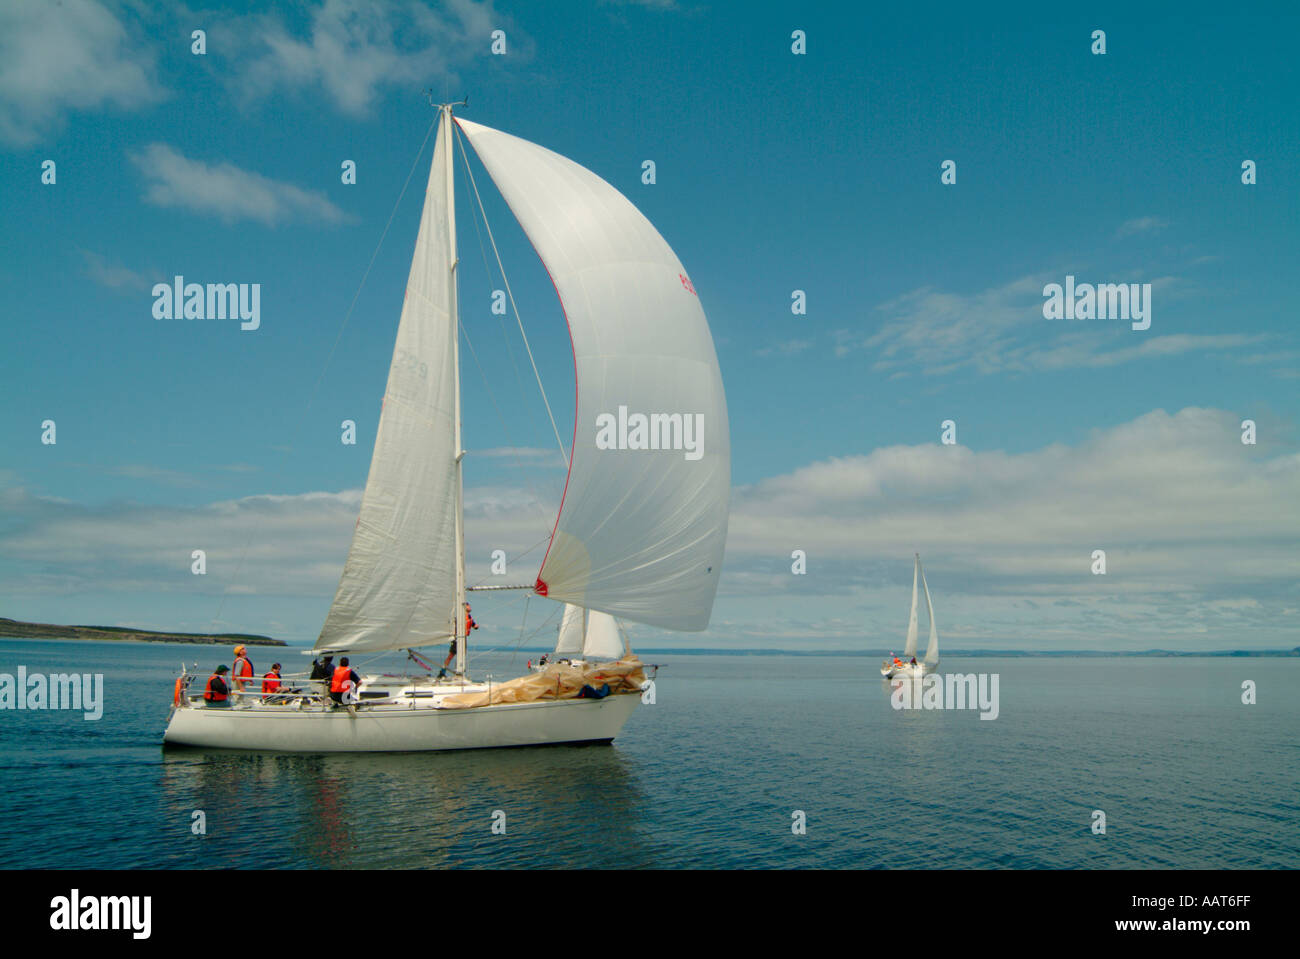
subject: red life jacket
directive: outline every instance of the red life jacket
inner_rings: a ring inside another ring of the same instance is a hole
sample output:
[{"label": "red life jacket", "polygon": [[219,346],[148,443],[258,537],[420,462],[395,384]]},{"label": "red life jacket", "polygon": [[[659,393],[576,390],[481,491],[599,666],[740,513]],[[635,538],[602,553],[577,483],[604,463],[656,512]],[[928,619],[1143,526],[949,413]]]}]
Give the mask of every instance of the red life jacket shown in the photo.
[{"label": "red life jacket", "polygon": [[262,687],[262,691],[263,695],[277,692],[281,685],[279,674],[269,673],[265,675]]},{"label": "red life jacket", "polygon": [[344,682],[350,679],[352,671],[350,667],[338,666],[334,672],[331,681],[331,692],[344,692]]},{"label": "red life jacket", "polygon": [[[207,680],[203,697],[206,701],[215,702],[222,702],[227,700],[228,696],[227,692],[217,692],[213,690],[213,681],[222,679],[219,675],[215,673]],[[224,687],[224,680],[221,681]]]},{"label": "red life jacket", "polygon": [[252,678],[255,673],[250,660],[245,656],[241,656],[235,661],[234,675],[239,678]]}]

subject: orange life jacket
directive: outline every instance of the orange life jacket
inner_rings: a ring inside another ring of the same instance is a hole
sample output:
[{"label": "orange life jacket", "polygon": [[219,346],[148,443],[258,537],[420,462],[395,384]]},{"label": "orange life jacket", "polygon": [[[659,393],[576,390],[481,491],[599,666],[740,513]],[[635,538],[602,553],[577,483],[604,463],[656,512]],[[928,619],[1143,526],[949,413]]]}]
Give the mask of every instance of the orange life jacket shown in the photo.
[{"label": "orange life jacket", "polygon": [[894,660],[894,665],[896,666],[900,666],[902,665],[900,660],[896,657]]},{"label": "orange life jacket", "polygon": [[262,691],[263,695],[277,692],[281,685],[279,674],[269,673],[265,675],[262,687]]},{"label": "orange life jacket", "polygon": [[350,679],[352,671],[350,667],[339,666],[334,671],[331,682],[331,692],[344,692],[344,682]]},{"label": "orange life jacket", "polygon": [[[227,700],[228,696],[226,692],[217,692],[212,689],[213,681],[220,679],[219,674],[214,673],[207,681],[203,698],[208,701],[215,702],[222,702]],[[224,680],[222,682],[224,686]]]},{"label": "orange life jacket", "polygon": [[235,661],[234,675],[239,678],[251,678],[255,674],[250,660],[246,656],[241,656]]}]

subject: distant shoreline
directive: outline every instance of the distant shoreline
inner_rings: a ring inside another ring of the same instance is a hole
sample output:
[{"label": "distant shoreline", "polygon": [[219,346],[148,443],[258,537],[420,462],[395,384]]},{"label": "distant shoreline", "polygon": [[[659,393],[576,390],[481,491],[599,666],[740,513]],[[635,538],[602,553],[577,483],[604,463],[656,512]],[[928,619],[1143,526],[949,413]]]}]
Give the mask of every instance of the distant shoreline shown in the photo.
[{"label": "distant shoreline", "polygon": [[203,645],[226,645],[237,643],[248,645],[284,647],[288,645],[285,641],[255,634],[203,634],[154,631],[134,628],[72,625],[67,626],[24,622],[0,617],[0,638],[69,640],[80,641],[110,641],[161,642]]},{"label": "distant shoreline", "polygon": [[[310,650],[311,643],[292,643],[254,634],[206,634],[168,633],[128,628],[89,626],[61,626],[20,622],[0,617],[0,639],[49,639],[56,640],[165,642],[198,645],[217,645],[238,643]],[[1300,657],[1300,647],[1271,649],[1187,651],[1156,649],[1129,651],[1103,650],[944,650],[943,658],[1293,658]],[[640,647],[635,650],[641,658],[681,656],[726,656],[861,657],[868,660],[883,659],[885,653],[872,650],[808,650],[741,648]],[[553,653],[552,647],[499,648],[493,652],[530,656]]]}]

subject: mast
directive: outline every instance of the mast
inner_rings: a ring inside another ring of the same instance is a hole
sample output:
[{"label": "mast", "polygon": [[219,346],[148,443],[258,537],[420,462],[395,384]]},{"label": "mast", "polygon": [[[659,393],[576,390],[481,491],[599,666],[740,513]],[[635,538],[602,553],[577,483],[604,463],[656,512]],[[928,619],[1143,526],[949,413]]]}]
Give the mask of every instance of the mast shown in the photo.
[{"label": "mast", "polygon": [[908,626],[905,643],[904,657],[915,656],[918,636],[918,577],[920,573],[919,553],[915,554],[912,598]]},{"label": "mast", "polygon": [[454,423],[455,476],[455,538],[456,582],[453,629],[456,640],[456,672],[464,676],[468,660],[465,606],[466,588],[463,500],[463,461],[461,397],[459,355],[458,265],[454,193],[454,157],[452,117],[452,104],[440,106],[442,114],[441,122],[446,125],[448,149],[451,154],[446,170],[446,198],[448,218],[448,233],[451,262],[450,273],[452,357],[455,402]]}]

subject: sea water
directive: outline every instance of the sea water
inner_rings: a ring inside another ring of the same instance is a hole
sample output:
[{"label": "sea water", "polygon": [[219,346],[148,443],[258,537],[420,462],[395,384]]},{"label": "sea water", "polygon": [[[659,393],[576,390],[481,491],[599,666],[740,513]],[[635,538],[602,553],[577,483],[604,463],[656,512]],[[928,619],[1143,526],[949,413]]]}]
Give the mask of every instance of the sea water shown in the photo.
[{"label": "sea water", "polygon": [[[0,671],[103,673],[103,718],[89,722],[77,711],[0,710],[0,865],[7,868],[367,867],[1064,868],[1295,868],[1300,866],[1300,803],[1297,799],[1300,658],[944,658],[940,671],[999,675],[997,719],[981,721],[979,710],[895,709],[875,656],[700,655],[660,652],[643,658],[661,663],[653,705],[640,705],[613,745],[414,754],[288,755],[162,748],[161,739],[179,665],[197,661],[202,675],[231,656],[225,648],[168,644],[0,640]],[[476,655],[471,673],[501,679],[521,673],[526,654]],[[290,671],[311,661],[294,649],[249,647],[259,674],[277,659]],[[1242,703],[1246,681],[1256,684],[1254,705]]]}]

